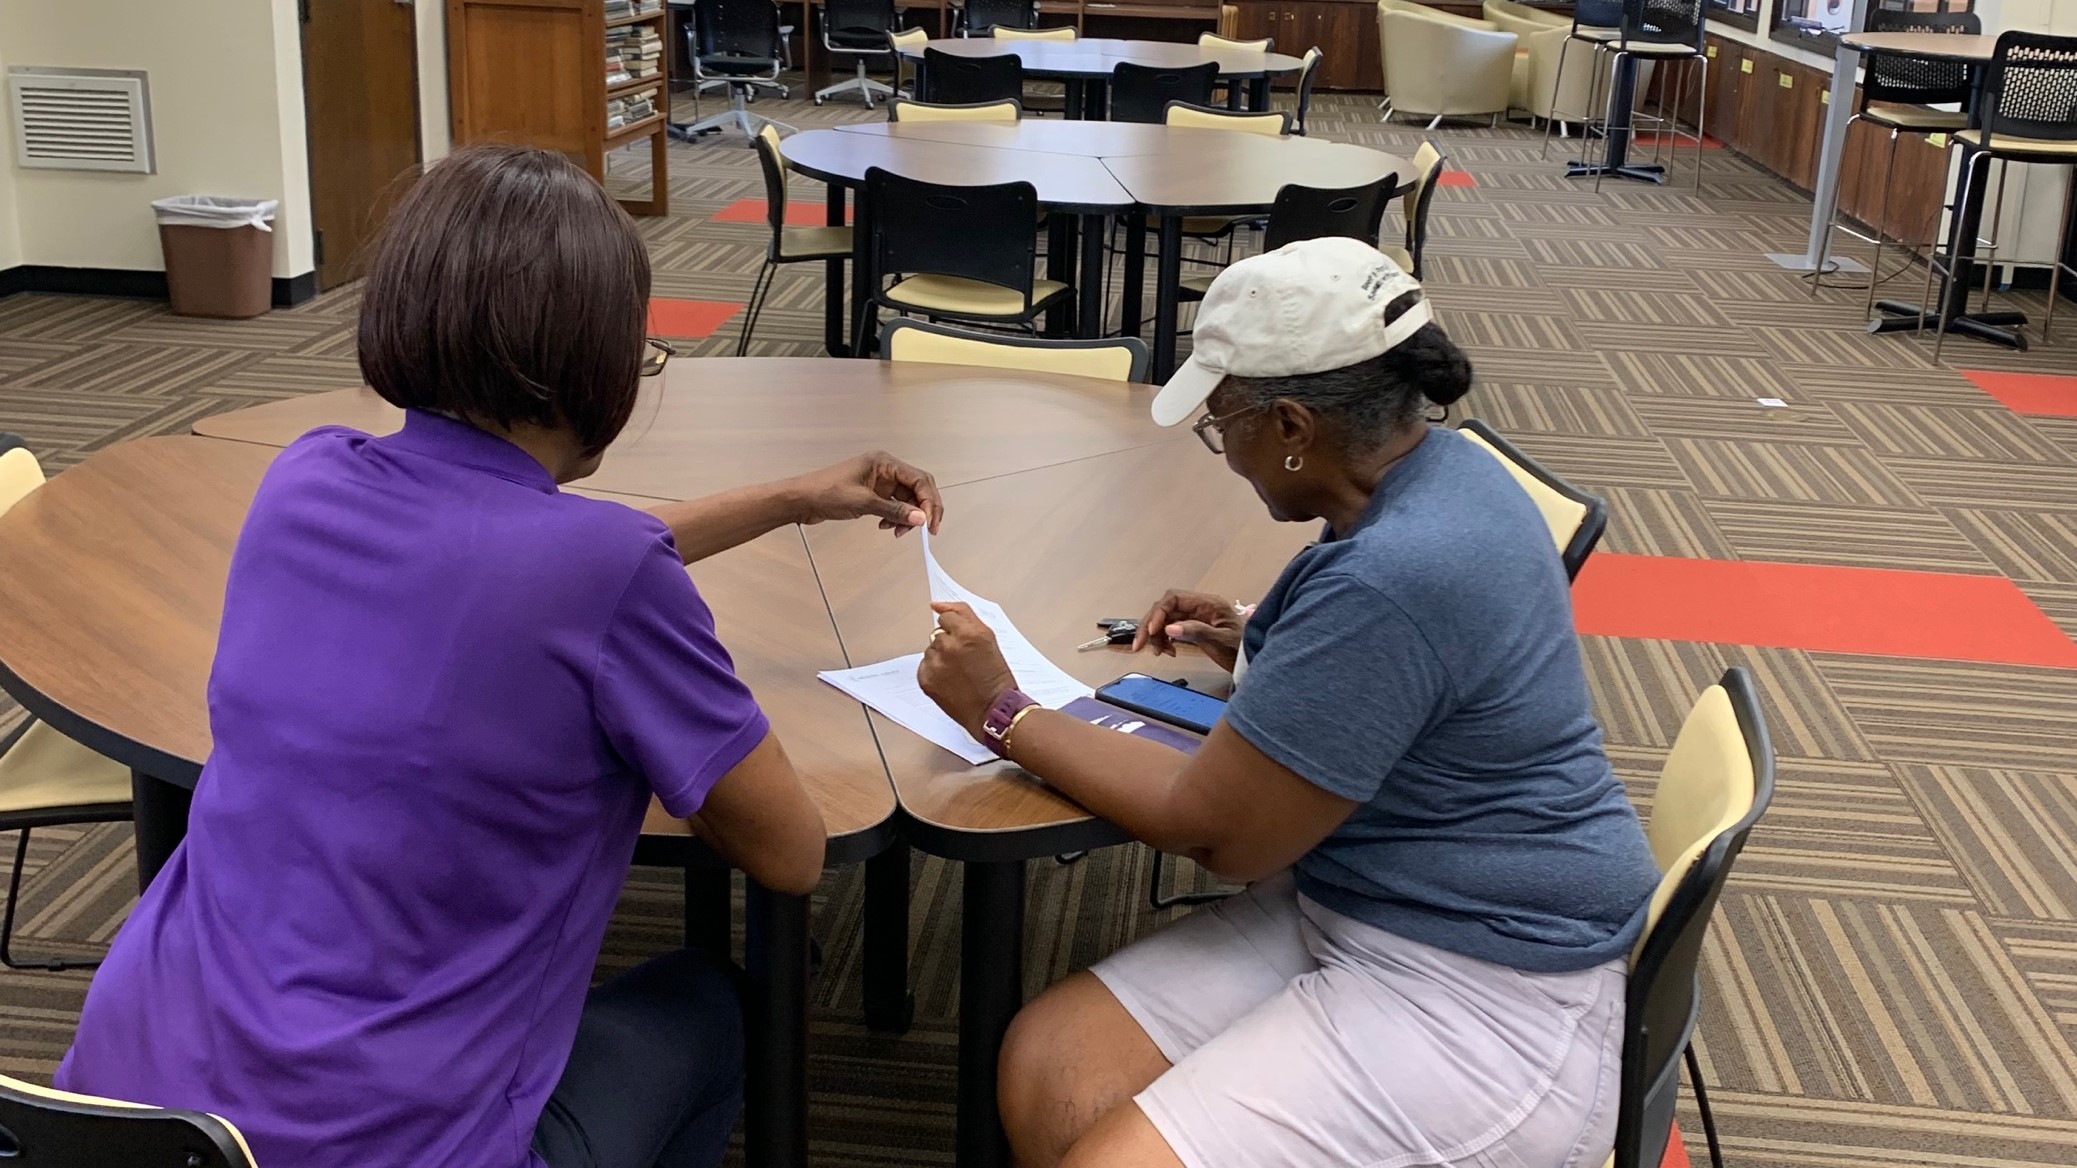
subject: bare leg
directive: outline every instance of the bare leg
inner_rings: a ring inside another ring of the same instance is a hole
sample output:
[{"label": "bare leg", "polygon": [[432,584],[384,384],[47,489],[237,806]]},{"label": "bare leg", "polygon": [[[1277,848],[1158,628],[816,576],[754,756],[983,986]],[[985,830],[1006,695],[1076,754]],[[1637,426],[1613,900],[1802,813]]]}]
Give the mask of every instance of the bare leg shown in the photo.
[{"label": "bare leg", "polygon": [[[1004,1040],[999,1071],[999,1102],[1003,1121],[1018,1168],[1056,1168],[1073,1148],[1080,1155],[1083,1138],[1124,1124],[1128,1134],[1102,1136],[1105,1148],[1114,1139],[1137,1139],[1129,1136],[1129,1122],[1111,1117],[1129,1113],[1161,1150],[1167,1146],[1129,1100],[1171,1067],[1169,1062],[1112,993],[1093,975],[1080,971],[1049,988],[1019,1011]],[[1171,1152],[1167,1161],[1124,1158],[1102,1158],[1102,1164],[1176,1164]],[[1085,1157],[1068,1163],[1098,1163]]]},{"label": "bare leg", "polygon": [[1110,1111],[1091,1131],[1075,1144],[1062,1164],[1062,1168],[1183,1168],[1183,1163],[1136,1104],[1129,1102]]}]

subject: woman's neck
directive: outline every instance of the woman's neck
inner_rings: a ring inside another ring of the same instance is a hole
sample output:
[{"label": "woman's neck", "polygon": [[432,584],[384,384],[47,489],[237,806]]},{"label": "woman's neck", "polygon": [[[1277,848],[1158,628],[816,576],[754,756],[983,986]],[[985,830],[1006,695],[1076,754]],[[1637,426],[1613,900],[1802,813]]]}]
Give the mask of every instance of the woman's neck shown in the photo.
[{"label": "woman's neck", "polygon": [[1368,509],[1379,486],[1390,470],[1412,452],[1426,436],[1429,428],[1425,421],[1397,432],[1377,451],[1365,457],[1352,459],[1345,470],[1326,483],[1328,495],[1318,513],[1338,538],[1346,538]]}]

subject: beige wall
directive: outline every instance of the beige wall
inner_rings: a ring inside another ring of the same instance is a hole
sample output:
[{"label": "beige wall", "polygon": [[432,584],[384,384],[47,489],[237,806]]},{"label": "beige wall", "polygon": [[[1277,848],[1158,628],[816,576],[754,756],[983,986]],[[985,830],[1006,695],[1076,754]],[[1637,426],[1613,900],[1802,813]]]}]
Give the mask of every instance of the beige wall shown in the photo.
[{"label": "beige wall", "polygon": [[[12,117],[0,116],[0,272],[22,264],[15,189],[16,185],[13,163]],[[4,71],[9,47],[4,34],[0,29],[0,79],[4,79]]]},{"label": "beige wall", "polygon": [[[138,69],[149,71],[158,174],[138,175],[13,168],[11,148],[0,164],[11,177],[21,263],[74,267],[156,270],[164,267],[149,202],[173,194],[206,194],[275,199],[282,203],[276,234],[275,275],[295,276],[313,269],[296,0],[0,0],[0,48],[6,64]],[[0,258],[9,233],[0,225]]]}]

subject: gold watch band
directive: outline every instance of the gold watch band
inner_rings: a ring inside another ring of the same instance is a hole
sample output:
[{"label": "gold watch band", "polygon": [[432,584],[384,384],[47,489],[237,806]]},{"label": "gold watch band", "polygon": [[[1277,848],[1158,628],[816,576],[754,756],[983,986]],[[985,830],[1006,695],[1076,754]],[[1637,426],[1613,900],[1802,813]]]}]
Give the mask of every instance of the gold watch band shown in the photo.
[{"label": "gold watch band", "polygon": [[1026,706],[1013,715],[1001,738],[1002,753],[1004,757],[1008,757],[1012,749],[1012,739],[1016,730],[1026,716],[1044,707],[1034,704]]}]

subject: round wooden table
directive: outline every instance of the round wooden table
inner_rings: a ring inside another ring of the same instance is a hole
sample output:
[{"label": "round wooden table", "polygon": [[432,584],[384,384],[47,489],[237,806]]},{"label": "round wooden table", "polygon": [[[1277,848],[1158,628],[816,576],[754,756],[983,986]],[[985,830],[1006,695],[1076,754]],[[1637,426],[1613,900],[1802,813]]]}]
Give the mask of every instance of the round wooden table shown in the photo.
[{"label": "round wooden table", "polygon": [[[1013,125],[962,123],[864,123],[797,134],[782,142],[781,154],[790,167],[829,184],[829,223],[845,223],[845,190],[862,187],[866,170],[877,167],[910,178],[956,185],[1031,182],[1042,206],[1082,216],[1080,247],[1078,298],[1074,331],[1083,336],[1099,336],[1103,319],[1103,281],[1085,274],[1103,271],[1100,218],[1125,213],[1122,332],[1140,333],[1147,214],[1157,219],[1158,232],[1153,380],[1163,381],[1174,368],[1181,273],[1182,219],[1194,215],[1243,215],[1267,212],[1285,185],[1339,190],[1391,180],[1400,194],[1410,188],[1415,173],[1409,160],[1370,148],[1296,136],[1126,123],[1025,120]],[[872,291],[866,232],[853,235],[851,341],[847,346],[832,324],[831,353],[869,353],[871,339],[860,335]],[[1072,272],[1076,228],[1066,214],[1055,216],[1049,272]],[[826,290],[832,323],[841,319],[841,290],[833,279]]]},{"label": "round wooden table", "polygon": [[1115,65],[1129,63],[1154,68],[1186,68],[1215,62],[1220,80],[1247,83],[1250,109],[1268,109],[1269,84],[1272,77],[1298,72],[1304,62],[1298,57],[1229,46],[1203,46],[1189,43],[1091,38],[1062,41],[974,37],[930,40],[921,45],[901,48],[901,54],[922,66],[926,49],[968,58],[1014,55],[1020,59],[1027,79],[1066,82],[1070,90],[1065,112],[1068,119],[1102,119],[1104,96]]},{"label": "round wooden table", "polygon": [[[1108,652],[1076,653],[1100,616],[1136,614],[1168,586],[1258,596],[1313,529],[1272,523],[1251,491],[1188,433],[1151,424],[1148,389],[1069,377],[950,366],[855,361],[715,359],[673,362],[639,405],[628,431],[583,490],[640,506],[808,469],[876,445],[930,468],[943,485],[949,516],[935,550],[948,572],[1006,607],[1047,655],[1092,686],[1137,670],[1209,681],[1213,672],[1201,659],[1151,661]],[[995,1051],[1021,999],[1025,861],[1123,840],[1122,833],[1007,765],[973,768],[814,680],[816,671],[914,653],[932,628],[917,545],[853,523],[782,530],[691,567],[740,671],[761,700],[830,825],[832,863],[867,859],[866,1000],[883,1025],[897,1025],[906,988],[907,852],[895,839],[965,863],[958,1134],[961,1164],[1000,1164],[1002,1140],[995,1104]],[[378,434],[398,429],[402,414],[362,388],[283,400],[198,422],[197,437],[150,438],[114,447],[61,474],[0,518],[0,683],[33,712],[139,772],[140,848],[170,849],[184,824],[185,798],[210,750],[204,695],[231,548],[261,474],[280,448],[317,424],[345,424]],[[807,899],[772,896],[752,887],[753,1043],[745,1150],[757,1166],[804,1164]]]}]

